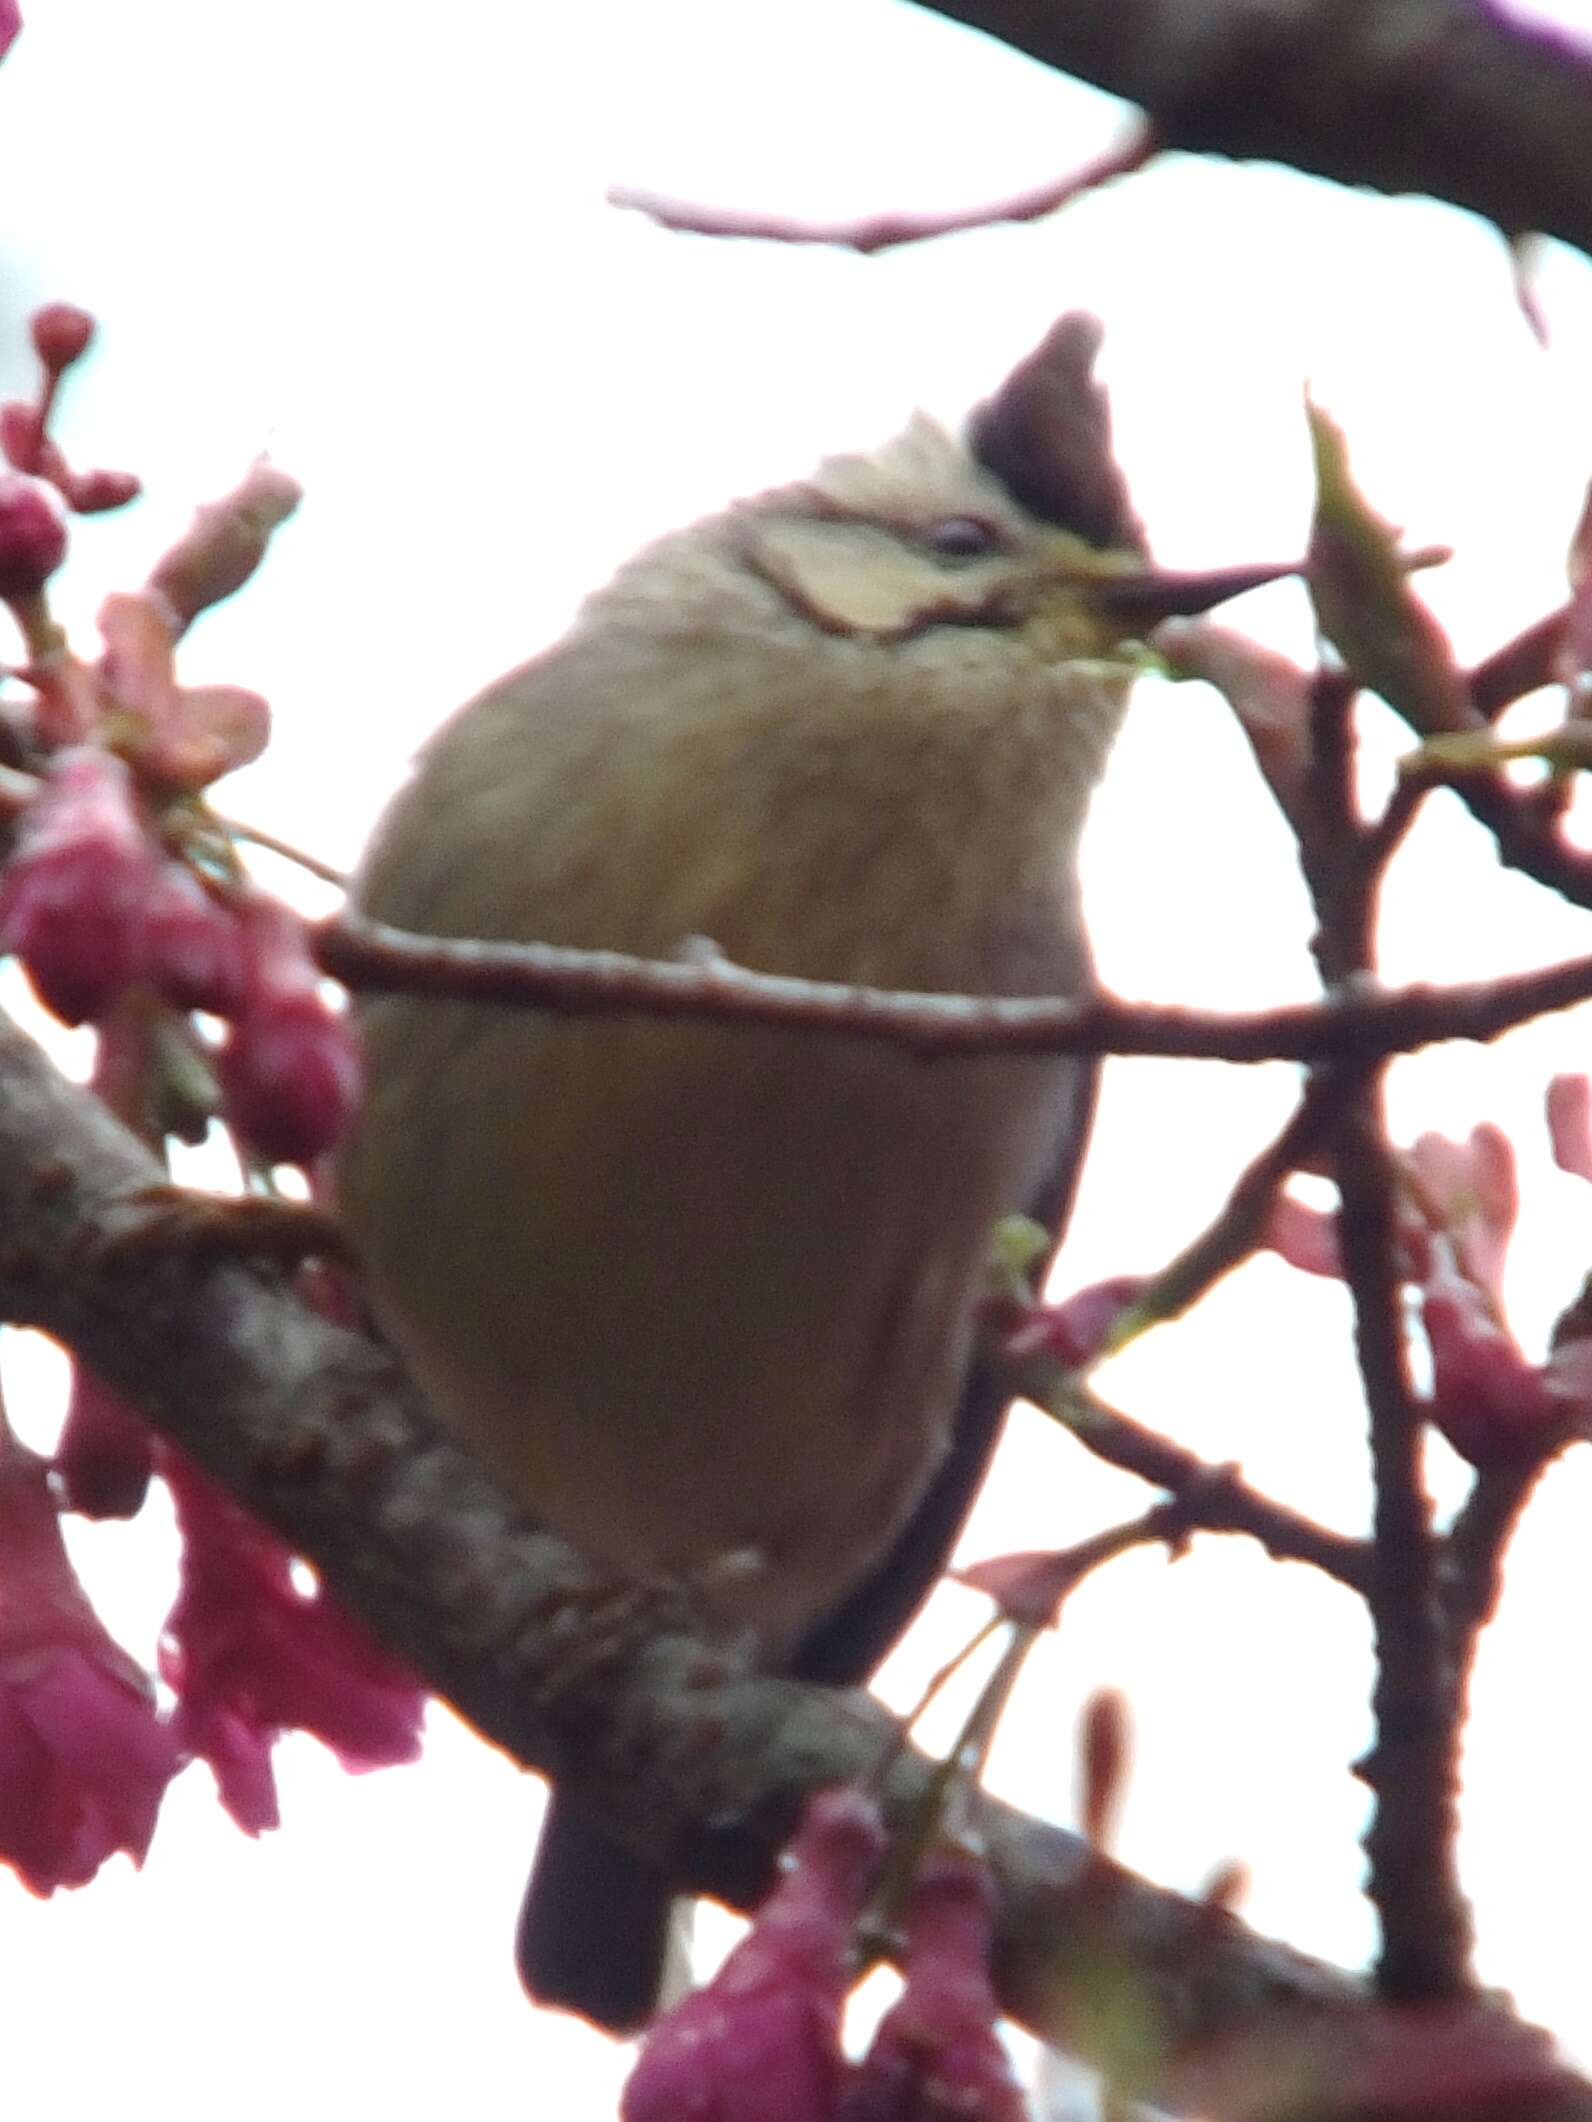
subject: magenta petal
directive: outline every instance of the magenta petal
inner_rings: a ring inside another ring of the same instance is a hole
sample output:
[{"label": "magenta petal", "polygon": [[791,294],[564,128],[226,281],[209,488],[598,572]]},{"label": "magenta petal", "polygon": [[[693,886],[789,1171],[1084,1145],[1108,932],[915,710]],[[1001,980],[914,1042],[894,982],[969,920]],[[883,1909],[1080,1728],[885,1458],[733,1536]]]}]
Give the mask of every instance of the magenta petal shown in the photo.
[{"label": "magenta petal", "polygon": [[204,1720],[202,1727],[179,1713],[178,1724],[194,1753],[205,1760],[214,1775],[220,1802],[239,1829],[252,1837],[279,1828],[280,1811],[272,1757],[274,1741],[236,1715],[221,1707]]},{"label": "magenta petal", "polygon": [[83,1651],[66,1647],[0,1663],[0,1697],[5,1705],[0,1740],[0,1848],[36,1893],[87,1882],[108,1855],[122,1849],[140,1864],[151,1840],[166,1786],[184,1760],[173,1731],[158,1719],[151,1701]]},{"label": "magenta petal", "polygon": [[650,2033],[621,2098],[622,2122],[832,2122],[846,2068],[839,2041],[839,2016],[852,1978],[850,1947],[857,1918],[886,1844],[878,1809],[857,1791],[838,1790],[822,1794],[811,1803],[785,1857],[781,1877],[713,1981],[665,2015]]},{"label": "magenta petal", "polygon": [[998,2031],[999,2012],[990,1972],[993,1937],[993,1891],[986,1869],[969,1855],[952,1851],[925,1862],[908,1911],[906,1981],[902,1996],[884,2019],[839,2108],[840,2122],[1024,2122],[1026,2105]]}]

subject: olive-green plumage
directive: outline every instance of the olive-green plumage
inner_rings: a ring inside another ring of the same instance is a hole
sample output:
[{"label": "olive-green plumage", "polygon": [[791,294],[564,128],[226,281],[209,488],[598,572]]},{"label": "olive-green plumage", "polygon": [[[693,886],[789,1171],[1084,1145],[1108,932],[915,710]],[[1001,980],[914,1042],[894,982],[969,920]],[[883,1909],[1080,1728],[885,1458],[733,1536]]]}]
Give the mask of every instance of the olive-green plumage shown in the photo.
[{"label": "olive-green plumage", "polygon": [[[337,1174],[340,1205],[367,1261],[374,1309],[446,1421],[526,1508],[616,1573],[689,1572],[706,1602],[785,1660],[879,1561],[909,1519],[950,1438],[993,1223],[1030,1203],[1078,1124],[1083,1073],[1068,1060],[992,1057],[925,1062],[868,1042],[711,1024],[555,1017],[526,1010],[387,996],[361,1006],[371,1092]],[[1089,978],[1073,868],[1087,801],[1120,715],[1133,667],[1091,586],[1123,561],[1023,508],[962,442],[920,418],[895,442],[658,540],[589,600],[563,642],[487,689],[432,740],[380,827],[356,886],[360,905],[386,922],[436,935],[531,939],[665,956],[702,937],[738,962],[781,973],[985,995],[1076,992]]]}]

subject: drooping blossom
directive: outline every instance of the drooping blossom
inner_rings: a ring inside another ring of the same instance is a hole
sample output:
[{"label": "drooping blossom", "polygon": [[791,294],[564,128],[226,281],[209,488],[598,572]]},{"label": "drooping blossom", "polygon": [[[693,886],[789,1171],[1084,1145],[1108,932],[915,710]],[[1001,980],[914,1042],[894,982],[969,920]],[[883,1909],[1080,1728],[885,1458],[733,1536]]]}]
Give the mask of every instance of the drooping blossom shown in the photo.
[{"label": "drooping blossom", "polygon": [[247,1143],[271,1161],[308,1164],[333,1146],[353,1115],[361,1087],[361,1064],[350,1021],[327,1005],[302,921],[281,904],[258,896],[243,908],[247,972],[246,996],[217,1060],[227,1120]]},{"label": "drooping blossom", "polygon": [[863,2060],[841,2094],[836,2122],[1025,2122],[1026,2104],[998,2030],[999,2012],[991,1977],[994,1899],[987,1868],[965,1851],[946,1851],[926,1860],[914,1888],[906,1917],[905,1987],[901,1996],[882,2021]]},{"label": "drooping blossom", "polygon": [[165,1788],[186,1758],[176,1733],[157,1713],[150,1680],[108,1635],[88,1602],[65,1551],[45,1463],[20,1445],[0,1418],[0,1857],[36,1895],[86,1884],[110,1855],[123,1850],[140,1865],[150,1844]]},{"label": "drooping blossom", "polygon": [[66,1508],[93,1519],[131,1518],[142,1508],[153,1466],[153,1436],[144,1423],[93,1368],[74,1356],[67,1410],[52,1463]]},{"label": "drooping blossom", "polygon": [[846,2068],[840,2044],[840,2014],[853,1978],[851,1951],[854,1926],[887,1842],[877,1807],[855,1790],[839,1790],[814,1798],[785,1856],[783,1872],[745,1935],[711,1982],[673,2008],[651,2031],[621,2098],[622,2122],[833,2122]]},{"label": "drooping blossom", "polygon": [[162,1459],[183,1540],[180,1588],[162,1639],[159,1669],[177,1696],[176,1729],[186,1747],[210,1765],[224,1806],[243,1830],[254,1834],[279,1823],[271,1751],[285,1731],[296,1728],[316,1736],[353,1772],[410,1761],[418,1755],[425,1695],[410,1672],[361,1629],[323,1588],[299,1586],[288,1549],[179,1454]]}]

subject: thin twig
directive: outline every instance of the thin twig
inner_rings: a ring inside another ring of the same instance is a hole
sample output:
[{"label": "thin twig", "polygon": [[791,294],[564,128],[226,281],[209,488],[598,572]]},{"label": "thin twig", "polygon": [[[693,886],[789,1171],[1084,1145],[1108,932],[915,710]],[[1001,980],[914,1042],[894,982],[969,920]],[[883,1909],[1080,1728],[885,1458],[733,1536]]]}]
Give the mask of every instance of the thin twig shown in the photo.
[{"label": "thin twig", "polygon": [[1316,1001],[1263,1011],[1223,1013],[1124,1001],[1102,994],[1085,999],[974,996],[871,988],[756,972],[723,959],[657,960],[536,943],[492,943],[421,936],[343,915],[316,930],[316,948],[323,968],[358,993],[406,992],[576,1015],[632,1015],[766,1026],[829,1036],[858,1037],[905,1048],[926,1059],[991,1052],[1130,1055],[1225,1060],[1231,1062],[1365,1060],[1453,1040],[1489,1042],[1517,1025],[1592,998],[1592,954],[1482,982],[1385,988],[1358,982]]},{"label": "thin twig", "polygon": [[[1423,1415],[1410,1379],[1399,1275],[1398,1181],[1386,1126],[1382,1060],[1364,1062],[1336,1118],[1332,1163],[1339,1195],[1338,1234],[1344,1276],[1354,1310],[1355,1345],[1368,1408],[1374,1503],[1367,1595],[1377,1661],[1372,1703],[1377,1739],[1359,1769],[1376,1800],[1366,1839],[1369,1895],[1381,1925],[1377,1986],[1391,2002],[1414,2003],[1452,1997],[1469,1987],[1473,1926],[1456,1870],[1458,1772],[1461,1714],[1438,1591],[1438,1552],[1423,1467]],[[1375,962],[1375,925],[1383,862],[1400,835],[1386,820],[1367,830],[1354,791],[1354,738],[1347,692],[1318,694],[1314,787],[1328,827],[1321,849],[1306,852],[1306,870],[1319,925],[1313,948],[1328,990],[1370,974]]]},{"label": "thin twig", "polygon": [[215,823],[234,839],[256,846],[291,862],[322,881],[346,891],[350,880],[348,874],[309,852],[259,827],[217,812],[212,814]]},{"label": "thin twig", "polygon": [[1005,1372],[1012,1390],[1054,1417],[1095,1456],[1164,1490],[1177,1504],[1190,1531],[1243,1534],[1254,1539],[1274,1558],[1309,1564],[1348,1588],[1363,1592],[1367,1585],[1368,1550],[1363,1543],[1328,1529],[1249,1486],[1233,1465],[1214,1465],[1107,1404],[1053,1357],[1033,1355],[1012,1361]]},{"label": "thin twig", "polygon": [[1323,1070],[1312,1077],[1286,1127],[1243,1170],[1213,1222],[1146,1283],[1139,1294],[1112,1325],[1102,1349],[1102,1357],[1115,1354],[1144,1331],[1183,1315],[1219,1280],[1252,1255],[1263,1236],[1267,1219],[1283,1183],[1324,1147],[1350,1088],[1339,1070]]},{"label": "thin twig", "polygon": [[1569,615],[1568,604],[1538,620],[1472,667],[1466,681],[1472,704],[1484,719],[1494,721],[1508,706],[1533,691],[1555,682],[1557,656]]},{"label": "thin twig", "polygon": [[1153,128],[1138,123],[1121,143],[1076,171],[1002,199],[937,214],[902,211],[824,222],[694,202],[633,187],[615,187],[607,195],[612,207],[640,212],[669,230],[721,238],[763,240],[785,244],[831,246],[866,254],[1006,223],[1024,223],[1044,218],[1115,178],[1138,171],[1153,157],[1158,145]]},{"label": "thin twig", "polygon": [[1408,1371],[1408,1352],[1395,1262],[1398,1240],[1395,1183],[1378,1089],[1368,1083],[1357,1110],[1340,1125],[1335,1165],[1342,1206],[1338,1224],[1345,1276],[1355,1309],[1356,1347],[1369,1409],[1375,1498],[1369,1594],[1378,1666],[1373,1698],[1377,1739],[1361,1770],[1377,1801],[1365,1844],[1370,1865],[1369,1889],[1382,1925],[1379,1986],[1392,2001],[1424,2002],[1454,1994],[1468,1986],[1472,1921],[1455,1873],[1460,1707],[1438,1591],[1438,1551],[1423,1474],[1423,1418]]}]

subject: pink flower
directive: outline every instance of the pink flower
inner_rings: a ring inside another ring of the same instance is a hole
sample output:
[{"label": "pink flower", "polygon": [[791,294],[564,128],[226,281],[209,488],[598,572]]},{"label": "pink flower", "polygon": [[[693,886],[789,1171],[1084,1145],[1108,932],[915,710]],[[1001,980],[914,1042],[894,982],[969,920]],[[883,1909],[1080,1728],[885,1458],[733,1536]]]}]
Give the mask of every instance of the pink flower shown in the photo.
[{"label": "pink flower", "polygon": [[832,2122],[845,2071],[839,2036],[840,2012],[853,1978],[851,1943],[857,1917],[887,1843],[877,1808],[857,1791],[837,1790],[813,1799],[785,1857],[783,1874],[759,1911],[750,1932],[734,1949],[713,1981],[662,2017],[649,2036],[621,2098],[622,2122]]},{"label": "pink flower", "polygon": [[1026,2106],[998,2031],[999,2011],[989,1972],[993,1935],[993,1892],[986,1868],[966,1853],[948,1852],[927,1859],[915,1888],[907,1918],[906,1980],[903,1994],[882,2022],[864,2060],[841,2097],[836,2122],[1024,2122]]},{"label": "pink flower", "polygon": [[66,1554],[44,1464],[5,1431],[0,1436],[0,1856],[36,1895],[85,1884],[118,1849],[140,1865],[151,1840],[164,1790],[185,1757],[172,1730],[157,1716],[148,1679],[106,1633],[81,1589]]},{"label": "pink flower", "polygon": [[222,1804],[247,1833],[277,1825],[278,1812],[270,1752],[285,1729],[302,1729],[322,1740],[351,1772],[410,1761],[418,1755],[425,1695],[406,1668],[372,1641],[321,1587],[304,1591],[294,1581],[290,1551],[183,1458],[171,1453],[162,1460],[184,1541],[181,1586],[166,1627],[160,1655],[161,1673],[178,1696],[176,1729],[192,1752],[206,1759],[216,1777]]},{"label": "pink flower", "polygon": [[19,0],[0,0],[0,55],[4,54],[21,30],[22,22]]},{"label": "pink flower", "polygon": [[301,920],[279,904],[259,897],[244,909],[247,979],[246,998],[217,1061],[227,1120],[250,1145],[272,1162],[310,1163],[333,1145],[353,1117],[362,1083],[361,1061],[350,1023],[326,1004]]},{"label": "pink flower", "polygon": [[96,746],[78,746],[59,752],[42,789],[21,819],[16,849],[0,881],[0,943],[20,957],[45,1006],[69,1024],[96,1018],[141,970],[143,908],[160,857],[138,816],[130,771],[120,758]]}]

